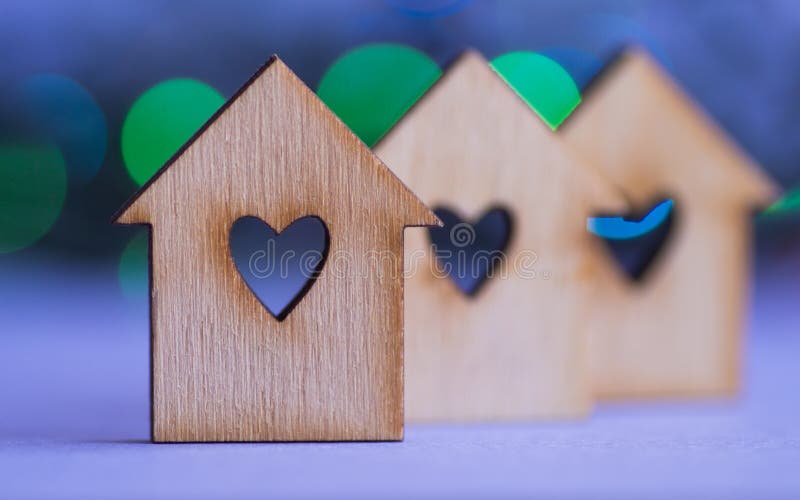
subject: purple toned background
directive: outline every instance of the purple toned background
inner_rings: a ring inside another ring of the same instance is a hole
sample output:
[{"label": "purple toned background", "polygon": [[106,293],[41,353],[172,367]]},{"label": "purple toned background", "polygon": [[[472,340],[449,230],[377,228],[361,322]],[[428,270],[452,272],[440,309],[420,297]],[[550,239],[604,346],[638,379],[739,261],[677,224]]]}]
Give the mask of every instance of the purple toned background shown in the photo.
[{"label": "purple toned background", "polygon": [[[137,95],[160,80],[187,76],[207,82],[228,96],[272,53],[277,52],[312,88],[335,58],[354,45],[380,41],[405,43],[421,49],[442,64],[470,45],[493,57],[506,51],[577,47],[605,58],[627,40],[649,46],[714,118],[787,189],[800,180],[800,6],[794,0],[768,1],[434,1],[441,9],[419,9],[425,2],[387,0],[320,2],[202,2],[6,0],[0,10],[0,96],[18,80],[39,72],[62,73],[84,84],[101,106],[108,124],[107,158],[93,182],[70,189],[63,213],[49,234],[31,248],[0,256],[0,498],[296,498],[320,496],[355,498],[427,496],[435,497],[654,498],[800,498],[800,362],[800,323],[796,314],[800,291],[800,246],[797,214],[758,219],[745,383],[741,397],[734,400],[601,405],[591,420],[576,422],[474,426],[408,426],[404,443],[358,444],[149,445],[148,313],[146,299],[123,295],[118,280],[119,255],[136,230],[109,226],[109,217],[135,189],[122,164],[118,139],[125,114]],[[16,125],[0,116],[0,136]]]}]

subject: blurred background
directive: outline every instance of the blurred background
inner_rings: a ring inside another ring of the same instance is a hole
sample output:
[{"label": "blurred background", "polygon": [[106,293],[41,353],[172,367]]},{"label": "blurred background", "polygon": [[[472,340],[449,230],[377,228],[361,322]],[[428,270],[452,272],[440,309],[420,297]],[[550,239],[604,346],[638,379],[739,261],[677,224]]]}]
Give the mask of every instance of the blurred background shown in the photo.
[{"label": "blurred background", "polygon": [[[793,368],[800,336],[793,314],[800,299],[800,5],[794,0],[707,1],[685,0],[502,0],[174,1],[4,0],[0,8],[0,213],[0,438],[145,439],[149,436],[149,367],[146,232],[142,229],[110,225],[111,216],[187,138],[275,52],[315,91],[336,61],[349,50],[373,43],[401,44],[419,51],[441,68],[466,48],[476,48],[490,60],[512,51],[535,51],[554,59],[569,73],[579,91],[624,44],[645,45],[716,121],[785,189],[785,197],[764,213],[756,214],[754,285],[745,389],[737,410],[749,415],[796,416],[797,369]],[[429,65],[406,67],[430,79]],[[368,65],[349,69],[369,72]]]}]

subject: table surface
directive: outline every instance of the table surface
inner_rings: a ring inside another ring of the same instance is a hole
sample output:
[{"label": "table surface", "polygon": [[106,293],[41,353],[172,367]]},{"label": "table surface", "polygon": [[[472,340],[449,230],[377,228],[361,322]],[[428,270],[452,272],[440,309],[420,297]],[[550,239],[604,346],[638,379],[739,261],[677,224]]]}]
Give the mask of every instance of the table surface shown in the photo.
[{"label": "table surface", "polygon": [[749,323],[745,386],[739,399],[723,401],[644,402],[600,405],[588,420],[564,422],[445,426],[407,426],[404,443],[342,443],[159,445],[149,443],[148,321],[146,306],[121,296],[113,271],[90,273],[84,270],[44,269],[0,286],[0,430],[0,498],[289,498],[526,497],[607,499],[676,498],[800,498],[800,390],[800,329],[794,313],[800,293],[799,266],[786,264],[758,277]]}]

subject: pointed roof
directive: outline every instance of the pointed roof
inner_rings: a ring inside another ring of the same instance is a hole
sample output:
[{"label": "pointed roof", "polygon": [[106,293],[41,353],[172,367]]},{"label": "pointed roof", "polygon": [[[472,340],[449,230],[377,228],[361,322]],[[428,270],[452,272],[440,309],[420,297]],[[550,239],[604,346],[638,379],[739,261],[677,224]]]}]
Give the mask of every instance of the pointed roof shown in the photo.
[{"label": "pointed roof", "polygon": [[[147,208],[160,189],[161,181],[173,168],[210,169],[224,168],[211,162],[183,161],[189,151],[201,144],[203,152],[229,150],[234,141],[239,150],[248,148],[247,142],[280,142],[279,147],[285,149],[285,156],[296,155],[294,170],[285,170],[285,176],[291,176],[307,167],[302,157],[311,142],[334,160],[325,164],[326,171],[313,170],[308,174],[327,178],[313,184],[318,188],[331,179],[349,179],[349,183],[360,188],[372,189],[401,203],[401,213],[397,214],[406,226],[439,225],[438,219],[350,130],[277,56],[273,55],[167,162],[124,205],[111,220],[118,223],[147,223],[152,221]],[[200,180],[192,185],[181,185],[180,189],[195,189],[211,176],[199,171],[193,178]],[[230,138],[231,123],[226,124],[228,130],[222,129],[220,123],[238,120],[237,138]],[[174,194],[166,187],[159,196],[168,197]],[[327,204],[337,202],[323,195]],[[203,188],[214,189],[213,184]]]},{"label": "pointed roof", "polygon": [[[473,50],[467,50],[448,66],[441,77],[372,149],[380,156],[387,154],[389,149],[403,148],[406,138],[428,134],[427,146],[423,148],[430,154],[444,155],[452,163],[460,155],[466,155],[464,163],[475,163],[476,156],[485,156],[479,162],[485,162],[474,175],[481,175],[501,158],[513,157],[523,162],[527,156],[534,152],[544,161],[549,158],[554,163],[545,165],[532,159],[532,165],[547,169],[556,165],[570,170],[574,180],[575,195],[585,197],[586,204],[596,213],[626,211],[627,203],[600,172],[573,156],[562,140],[503,78],[495,71],[481,54]],[[507,127],[498,125],[500,120],[513,125],[515,137],[522,128],[531,141],[523,141],[521,150],[510,143],[505,131]],[[441,129],[439,118],[430,119],[437,114],[446,116],[447,128]],[[452,169],[443,168],[441,175],[453,176]],[[424,198],[425,186],[414,186]],[[540,151],[542,143],[546,145],[546,151]]]},{"label": "pointed roof", "polygon": [[[643,188],[629,195],[635,203],[650,203],[653,192],[660,190],[662,195],[671,195],[673,190],[705,198],[723,199],[754,208],[765,207],[777,196],[778,189],[756,164],[701,110],[648,53],[637,47],[625,51],[591,83],[580,106],[563,124],[560,131],[568,143],[617,183],[623,178]],[[661,171],[661,175],[653,175],[655,171]]]}]

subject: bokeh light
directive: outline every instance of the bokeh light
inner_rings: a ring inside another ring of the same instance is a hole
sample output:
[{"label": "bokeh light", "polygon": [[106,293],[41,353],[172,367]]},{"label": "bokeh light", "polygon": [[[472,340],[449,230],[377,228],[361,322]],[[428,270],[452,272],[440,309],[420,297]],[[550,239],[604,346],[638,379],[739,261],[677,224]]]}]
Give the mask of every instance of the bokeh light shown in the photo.
[{"label": "bokeh light", "polygon": [[665,200],[657,205],[643,218],[639,221],[634,221],[621,217],[600,217],[587,219],[587,230],[603,238],[619,240],[636,238],[644,235],[652,231],[666,221],[673,209],[673,200]]},{"label": "bokeh light", "polygon": [[540,51],[539,53],[559,63],[570,75],[580,90],[584,89],[588,84],[603,68],[603,62],[600,58],[589,52],[579,49],[571,47],[553,47]]},{"label": "bokeh light", "polygon": [[122,153],[127,170],[136,183],[142,185],[180,149],[192,136],[224,103],[225,99],[218,91],[206,84],[192,79],[173,79],[158,84],[148,90],[137,99],[126,116],[123,126],[121,139]]},{"label": "bokeh light", "polygon": [[800,186],[791,190],[765,210],[763,211],[764,215],[774,215],[791,212],[800,212]]},{"label": "bokeh light", "polygon": [[57,74],[40,74],[25,79],[19,86],[19,103],[23,121],[28,133],[37,139],[57,146],[62,152],[70,181],[80,185],[88,183],[99,170],[104,160],[107,148],[107,128],[105,116],[96,101],[86,89],[72,79]]},{"label": "bokeh light", "polygon": [[318,87],[318,96],[369,146],[373,146],[441,75],[441,70],[435,62],[423,53],[407,46],[392,44],[373,44],[359,47],[344,54],[329,68],[322,78]]},{"label": "bokeh light", "polygon": [[491,66],[539,115],[552,129],[556,129],[578,105],[581,101],[579,89],[569,73],[560,64],[546,56],[533,52],[519,51],[504,54],[491,61]]},{"label": "bokeh light", "polygon": [[118,276],[120,287],[124,296],[129,299],[135,301],[147,300],[149,293],[149,270],[148,266],[149,242],[147,231],[143,229],[142,232],[133,237],[123,251],[120,259],[118,271]]},{"label": "bokeh light", "polygon": [[12,252],[29,246],[43,237],[58,218],[63,206],[67,189],[67,177],[64,159],[60,151],[52,146],[10,145],[0,145],[0,254]]}]

